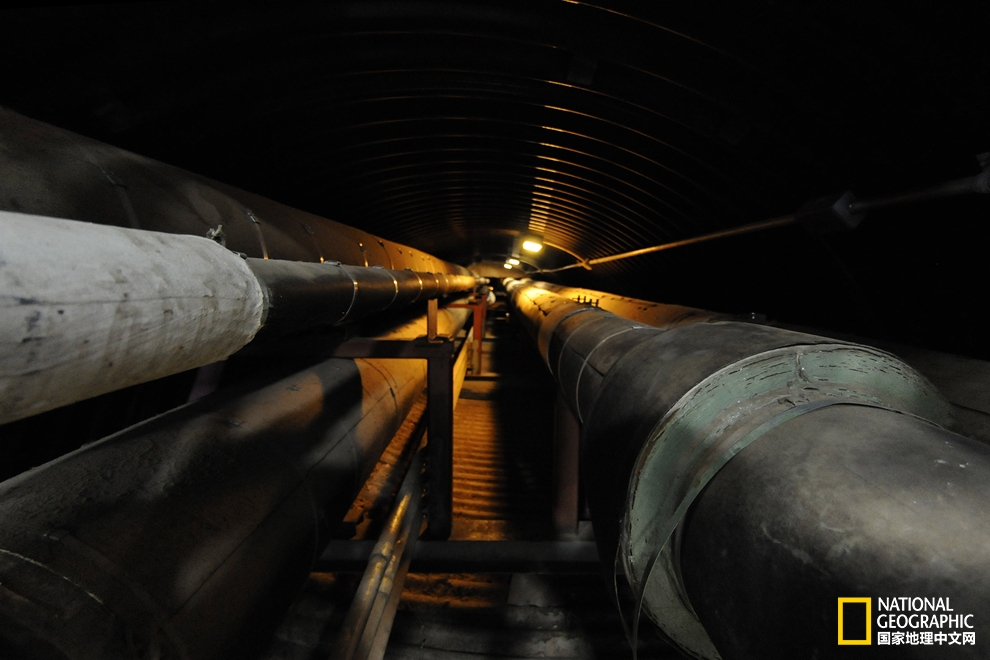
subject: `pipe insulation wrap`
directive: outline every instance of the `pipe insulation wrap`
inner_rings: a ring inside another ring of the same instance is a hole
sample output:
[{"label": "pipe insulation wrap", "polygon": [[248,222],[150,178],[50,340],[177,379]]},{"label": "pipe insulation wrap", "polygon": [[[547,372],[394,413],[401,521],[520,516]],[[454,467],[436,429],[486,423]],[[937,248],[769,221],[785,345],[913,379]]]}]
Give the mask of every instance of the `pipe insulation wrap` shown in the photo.
[{"label": "pipe insulation wrap", "polygon": [[223,360],[257,337],[268,339],[317,326],[351,323],[375,313],[400,308],[418,300],[473,289],[476,280],[468,275],[449,275],[425,292],[421,277],[415,273],[329,263],[313,263],[242,258],[207,238],[154,232],[10,213],[0,211],[0,320],[0,424],[87,398]]},{"label": "pipe insulation wrap", "polygon": [[208,239],[193,236],[171,235],[0,211],[0,424],[100,394],[222,360],[249,342],[262,325],[263,294],[259,283],[242,259]]}]

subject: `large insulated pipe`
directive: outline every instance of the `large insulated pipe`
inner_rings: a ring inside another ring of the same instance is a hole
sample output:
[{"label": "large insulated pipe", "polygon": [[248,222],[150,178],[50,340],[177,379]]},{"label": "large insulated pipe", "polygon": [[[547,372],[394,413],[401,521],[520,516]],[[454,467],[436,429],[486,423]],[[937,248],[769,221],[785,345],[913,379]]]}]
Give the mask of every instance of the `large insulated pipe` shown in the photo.
[{"label": "large insulated pipe", "polygon": [[[221,392],[118,433],[0,484],[0,657],[88,660],[247,657],[256,637],[300,587],[314,560],[425,384],[426,366],[423,360],[331,359],[280,381],[239,394]],[[465,323],[467,309],[439,311],[440,332],[451,333]],[[409,339],[425,333],[424,317],[381,338]]]},{"label": "large insulated pipe", "polygon": [[163,232],[215,238],[231,250],[253,257],[306,262],[337,261],[350,265],[433,273],[467,274],[467,270],[417,250],[198,175],[19,115],[0,107],[0,210]]},{"label": "large insulated pipe", "polygon": [[122,228],[0,211],[0,424],[100,394],[225,359],[257,336],[270,337],[319,325],[339,325],[421,300],[473,289],[476,280],[469,275],[389,270],[345,265],[335,262],[311,263],[243,258],[207,238]]},{"label": "large insulated pipe", "polygon": [[[571,409],[582,423],[582,473],[602,558],[630,584],[644,613],[678,646],[693,657],[739,659],[847,657],[838,643],[838,598],[869,597],[874,605],[869,642],[876,645],[891,623],[879,598],[944,598],[958,618],[927,632],[953,632],[960,641],[966,624],[990,625],[990,518],[990,447],[946,430],[951,421],[948,405],[920,375],[893,356],[871,348],[754,324],[726,321],[697,310],[651,308],[658,325],[617,316],[591,304],[574,302],[549,286],[509,280],[512,308],[534,338]],[[892,646],[898,657],[985,657],[980,645]]]}]

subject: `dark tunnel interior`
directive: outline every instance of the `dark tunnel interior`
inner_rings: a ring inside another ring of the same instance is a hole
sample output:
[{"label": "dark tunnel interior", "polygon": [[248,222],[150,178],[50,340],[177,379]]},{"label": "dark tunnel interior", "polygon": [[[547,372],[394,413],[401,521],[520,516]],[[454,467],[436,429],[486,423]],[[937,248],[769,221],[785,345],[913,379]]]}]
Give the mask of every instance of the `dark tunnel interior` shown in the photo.
[{"label": "dark tunnel interior", "polygon": [[[500,265],[526,233],[544,238],[548,249],[524,268],[552,268],[791,214],[816,198],[849,190],[861,198],[896,194],[979,173],[988,142],[990,58],[977,33],[988,23],[982,4],[835,2],[702,2],[682,3],[488,2],[480,3],[389,1],[310,4],[141,3],[4,9],[0,103],[18,112],[464,264],[492,259]],[[900,341],[987,358],[975,291],[981,289],[987,199],[974,195],[883,208],[870,213],[853,232],[819,235],[794,225],[561,273],[558,281],[643,298]]]},{"label": "dark tunnel interior", "polygon": [[[454,540],[564,543],[551,534],[561,427],[598,428],[569,414],[582,406],[579,386],[571,402],[559,377],[568,354],[528,323],[561,301],[520,303],[504,276],[648,301],[754,321],[743,333],[768,351],[779,349],[789,329],[841,338],[934,361],[930,377],[977,439],[990,443],[990,354],[985,313],[990,192],[990,4],[915,1],[646,0],[337,0],[320,3],[167,2],[12,5],[0,10],[0,124],[7,110],[380,237],[490,277],[499,294],[453,412]],[[635,607],[633,595],[601,589],[600,558],[608,583],[615,576],[597,524],[565,540],[583,552],[598,542],[591,571],[477,571],[432,540],[410,571],[387,658],[629,658],[625,620]],[[338,341],[410,328],[427,308],[373,315],[356,330],[299,332],[218,361],[0,425],[0,521],[5,514],[5,481],[80,448],[98,456],[101,438],[169,437],[174,419],[190,426],[178,439],[209,437],[197,410],[216,416],[222,432],[314,438],[322,432],[266,407],[262,396],[301,374],[320,372],[325,392],[316,417],[338,423],[330,396],[339,389],[357,409],[370,395],[360,373],[342,385],[321,371],[329,354],[290,350],[292,342]],[[305,562],[257,541],[286,575],[316,567],[300,594],[297,585],[266,601],[267,619],[227,626],[238,660],[313,660],[340,656],[337,638],[360,571],[334,571],[317,546],[364,543],[369,551],[402,479],[386,469],[410,461],[428,419],[422,385],[394,439],[347,516],[300,536]],[[761,625],[759,608],[721,609],[722,576],[717,543],[735,544],[734,516],[774,507],[744,485],[749,474],[773,474],[777,453],[763,463],[739,461],[705,492],[747,492],[732,511],[709,498],[675,533],[691,534],[688,584],[716,604],[694,615]],[[630,444],[621,460],[606,444],[601,463],[570,475],[583,530],[595,516],[585,472],[629,469],[641,446]],[[672,636],[639,630],[640,658],[716,657]],[[712,636],[726,660],[800,656],[800,639],[772,654],[734,639],[723,631]],[[746,361],[727,343],[681,367],[669,380],[717,373],[723,359]],[[271,429],[245,431],[218,406],[239,404],[252,400]],[[815,223],[817,211],[852,199],[851,225]],[[8,196],[0,181],[0,212],[33,212],[39,200]],[[785,547],[763,529],[752,535],[757,559]],[[801,602],[817,607],[819,575],[801,573]],[[268,486],[299,496],[281,481],[258,485],[245,477],[239,506]],[[184,407],[205,377],[219,396]],[[731,530],[714,540],[704,536],[704,514]],[[0,616],[0,657],[18,639]],[[235,657],[192,648],[189,654],[161,652],[161,658]],[[906,403],[903,436],[923,437]],[[786,629],[789,604],[781,597],[773,631]],[[19,144],[0,127],[0,161]],[[0,579],[10,559],[0,522]],[[394,400],[401,377],[378,373]],[[643,434],[646,422],[630,416],[622,430]],[[209,639],[209,625],[190,625],[190,639]],[[605,258],[656,246],[667,248],[613,261]],[[972,557],[990,547],[975,530]],[[654,399],[679,399],[653,382]],[[872,432],[850,416],[850,435]],[[986,595],[990,582],[979,577],[971,590]],[[816,408],[806,419],[842,417]],[[508,566],[537,563],[517,553]],[[772,219],[775,227],[734,232]],[[109,517],[131,515],[108,504]],[[763,573],[746,577],[760,590]],[[268,461],[250,454],[262,474]],[[617,412],[627,403],[612,393]]]}]

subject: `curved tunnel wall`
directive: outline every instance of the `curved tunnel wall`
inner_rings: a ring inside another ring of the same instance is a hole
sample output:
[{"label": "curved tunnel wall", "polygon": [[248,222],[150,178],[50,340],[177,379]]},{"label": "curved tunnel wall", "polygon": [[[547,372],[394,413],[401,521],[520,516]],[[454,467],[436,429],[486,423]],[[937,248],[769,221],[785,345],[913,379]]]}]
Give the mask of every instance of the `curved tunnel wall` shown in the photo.
[{"label": "curved tunnel wall", "polygon": [[[232,8],[210,5],[123,5],[7,10],[0,25],[4,70],[0,104],[25,114],[460,263],[508,256],[523,233],[540,233],[548,245],[536,265],[553,266],[688,237],[792,212],[813,198],[847,189],[868,197],[979,172],[975,155],[988,152],[989,66],[979,33],[989,22],[985,5],[920,2],[891,11],[884,3],[666,2],[359,1],[319,5]],[[987,213],[986,201],[958,200],[875,213],[852,235],[815,238],[794,227],[568,273],[564,283],[708,309],[762,313],[793,323],[874,334],[986,356],[963,290],[978,277],[981,252],[971,229]],[[813,302],[803,293],[810,281],[818,292]],[[919,313],[937,299],[939,313]]]},{"label": "curved tunnel wall", "polygon": [[131,228],[212,238],[231,250],[255,258],[310,262],[337,261],[349,265],[431,273],[468,274],[464,268],[441,260],[429,254],[305,212],[174,167],[13,113],[0,107],[2,129],[0,208],[22,213]]},{"label": "curved tunnel wall", "polygon": [[[492,2],[472,3],[408,1],[233,10],[223,6],[157,5],[5,10],[0,27],[4,69],[0,103],[20,113],[360,228],[460,263],[509,256],[523,236],[538,235],[547,247],[528,267],[552,267],[792,212],[811,198],[848,188],[869,196],[978,172],[974,154],[986,153],[989,66],[982,39],[969,39],[965,29],[987,25],[986,8],[916,4],[894,12],[877,2],[780,7],[779,3]],[[792,322],[888,334],[985,356],[986,344],[967,293],[982,280],[983,249],[971,228],[986,215],[985,201],[957,200],[873,215],[855,234],[814,239],[797,227],[567,274],[565,282],[708,309],[766,312]],[[215,212],[234,219],[226,229],[230,247],[258,257],[333,258],[321,224],[304,220],[270,231],[272,210],[253,196],[211,183],[155,189],[170,195],[194,234],[214,229]],[[38,130],[20,135],[0,130],[6,180],[26,179],[40,191],[33,204],[78,178],[92,182],[99,195],[71,200],[81,209],[107,208],[124,226],[156,215],[138,210],[147,181],[133,175],[128,159],[102,162],[93,151],[73,153],[74,164],[47,180],[11,152],[49,139]],[[688,589],[717,590],[719,582],[685,574]],[[347,262],[365,258],[353,237],[344,241]],[[370,244],[369,266],[395,256]],[[7,210],[23,210],[24,198],[7,195]],[[744,607],[738,606],[732,624],[746,626]],[[38,156],[45,162],[61,145]]]}]

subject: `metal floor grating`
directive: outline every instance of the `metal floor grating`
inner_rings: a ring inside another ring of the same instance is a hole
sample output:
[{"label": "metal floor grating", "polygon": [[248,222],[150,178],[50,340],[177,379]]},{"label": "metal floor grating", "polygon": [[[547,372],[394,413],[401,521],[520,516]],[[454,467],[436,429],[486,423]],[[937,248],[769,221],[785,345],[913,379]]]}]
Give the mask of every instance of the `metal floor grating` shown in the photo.
[{"label": "metal floor grating", "polygon": [[[601,574],[487,573],[408,574],[385,657],[389,660],[471,660],[521,658],[591,659],[632,657],[618,614]],[[528,339],[509,331],[486,340],[482,375],[466,379],[454,416],[454,499],[452,540],[548,540],[556,538],[551,518],[552,449],[554,386]],[[360,576],[352,573],[314,574],[278,631],[264,660],[314,660],[332,655],[336,629],[340,626]],[[342,529],[344,536],[375,538],[378,522],[387,515],[389,496],[381,494],[397,486],[383,479],[398,458],[401,438],[413,433],[424,407],[418,404],[357,501]],[[646,660],[680,658],[679,654],[644,627],[638,656]]]}]

